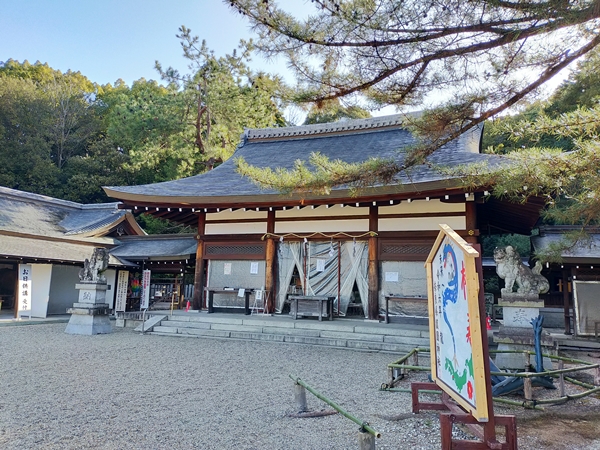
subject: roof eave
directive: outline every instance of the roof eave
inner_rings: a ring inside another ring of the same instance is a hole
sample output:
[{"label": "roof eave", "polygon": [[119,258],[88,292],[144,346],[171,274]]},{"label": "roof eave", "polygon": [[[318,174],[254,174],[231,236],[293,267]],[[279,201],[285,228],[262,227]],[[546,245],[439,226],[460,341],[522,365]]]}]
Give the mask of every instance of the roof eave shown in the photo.
[{"label": "roof eave", "polygon": [[[424,195],[428,192],[464,188],[459,179],[444,179],[444,180],[416,183],[381,186],[361,189],[358,195],[353,195],[349,189],[333,189],[330,194],[317,195],[298,193],[288,195],[276,193],[267,193],[259,195],[251,195],[247,196],[241,195],[217,196],[153,196],[123,192],[106,187],[103,188],[108,195],[119,200],[128,205],[136,204],[183,205],[190,207],[215,206],[223,206],[231,204],[261,205],[284,202],[295,203],[308,201],[325,204],[333,201],[344,201],[355,202],[363,197],[384,196],[393,195],[398,198],[404,197],[409,198],[412,194]],[[480,191],[478,188],[470,192]]]}]

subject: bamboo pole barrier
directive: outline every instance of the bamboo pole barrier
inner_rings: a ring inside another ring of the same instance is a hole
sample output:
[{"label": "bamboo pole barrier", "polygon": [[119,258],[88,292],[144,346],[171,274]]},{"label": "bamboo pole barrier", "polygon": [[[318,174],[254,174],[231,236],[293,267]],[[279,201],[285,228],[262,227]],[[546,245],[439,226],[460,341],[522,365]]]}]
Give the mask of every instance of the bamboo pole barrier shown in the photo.
[{"label": "bamboo pole barrier", "polygon": [[598,367],[598,364],[594,364],[595,365],[573,367],[571,368],[553,370],[549,371],[539,372],[516,372],[512,373],[504,372],[490,372],[490,375],[494,376],[510,376],[528,378],[539,376],[557,376],[561,374],[573,372],[589,370]]},{"label": "bamboo pole barrier", "polygon": [[310,386],[298,377],[295,377],[290,374],[289,377],[298,385],[303,387],[318,398],[323,401],[336,410],[345,417],[360,425],[361,429],[377,438],[381,438],[381,433],[376,430],[370,426],[366,421],[362,421],[349,413],[340,406],[323,395]]},{"label": "bamboo pole barrier", "polygon": [[[536,402],[523,401],[523,402],[497,397],[493,397],[494,402],[506,404],[514,406],[520,406],[529,409],[544,411],[544,409],[535,405],[534,403],[540,403]],[[380,388],[381,391],[391,392],[412,393],[412,390],[407,388]],[[424,394],[432,394],[441,395],[442,391],[436,390],[421,389],[417,392]]]},{"label": "bamboo pole barrier", "polygon": [[599,387],[598,386],[587,383],[574,379],[570,377],[565,376],[565,380],[573,384],[590,389],[594,389]]},{"label": "bamboo pole barrier", "polygon": [[[575,358],[563,357],[556,355],[542,353],[542,357],[546,357],[552,360],[561,360],[567,362],[575,363],[580,364],[587,365],[591,368],[597,367],[600,364],[593,364],[588,361],[576,359]],[[527,353],[531,355],[535,355],[535,351],[525,350],[490,350],[490,353],[497,354],[515,354],[519,353],[523,354]]]},{"label": "bamboo pole barrier", "polygon": [[535,403],[540,404],[564,403],[569,400],[574,400],[582,398],[600,391],[600,387],[592,389],[577,394],[567,395],[566,396],[553,399],[548,399],[536,400]]},{"label": "bamboo pole barrier", "polygon": [[430,353],[430,349],[428,348],[413,348],[411,351],[404,356],[398,360],[390,364],[401,364],[414,354],[419,352]]},{"label": "bamboo pole barrier", "polygon": [[417,366],[401,364],[392,364],[388,364],[389,369],[390,368],[394,368],[407,369],[418,371],[430,371],[432,367],[428,366]]}]

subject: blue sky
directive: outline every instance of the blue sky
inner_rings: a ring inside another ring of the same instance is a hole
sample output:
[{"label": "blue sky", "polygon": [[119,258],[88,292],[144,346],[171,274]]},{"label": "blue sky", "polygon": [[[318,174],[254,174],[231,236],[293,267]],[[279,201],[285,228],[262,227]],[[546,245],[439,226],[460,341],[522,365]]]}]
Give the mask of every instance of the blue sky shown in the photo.
[{"label": "blue sky", "polygon": [[[0,61],[11,59],[33,63],[38,60],[64,72],[68,70],[79,71],[92,81],[100,84],[113,83],[121,77],[128,85],[141,78],[160,80],[159,75],[154,68],[155,60],[160,61],[164,68],[172,66],[185,73],[188,65],[183,57],[179,41],[175,36],[181,24],[192,29],[192,33],[207,41],[207,45],[219,56],[236,49],[241,38],[249,39],[252,35],[248,22],[221,0],[0,0]],[[282,60],[268,62],[255,55],[251,67],[283,75],[290,84],[293,80]],[[312,8],[311,0],[282,0],[287,10],[296,15],[306,15]],[[566,72],[547,84],[554,87],[567,76]],[[372,114],[377,115],[395,113],[394,108],[389,107]]]},{"label": "blue sky", "polygon": [[[206,40],[208,46],[221,56],[237,47],[241,38],[248,39],[251,35],[248,23],[237,13],[233,11],[221,0],[0,0],[0,61],[13,60],[48,63],[53,69],[79,71],[92,81],[100,84],[113,83],[121,77],[128,85],[139,78],[160,79],[153,66],[156,59],[165,67],[172,66],[185,72],[187,67],[176,35],[181,24],[191,28],[193,33]],[[269,63],[255,56],[253,65],[266,71],[284,74],[285,66],[283,62]],[[304,0],[294,0],[298,7],[306,7]]]}]

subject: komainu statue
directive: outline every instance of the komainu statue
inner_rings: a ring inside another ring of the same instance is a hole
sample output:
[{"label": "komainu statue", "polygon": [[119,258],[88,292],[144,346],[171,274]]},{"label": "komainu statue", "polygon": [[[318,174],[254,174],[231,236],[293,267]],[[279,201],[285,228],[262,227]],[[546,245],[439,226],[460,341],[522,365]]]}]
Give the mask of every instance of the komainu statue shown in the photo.
[{"label": "komainu statue", "polygon": [[505,287],[500,290],[503,295],[512,294],[515,282],[517,286],[517,293],[524,295],[536,295],[543,294],[549,291],[549,283],[547,279],[541,275],[542,265],[538,260],[532,270],[523,264],[519,253],[511,246],[505,247],[497,247],[494,251],[494,260],[496,263],[496,270],[499,277],[505,280]]},{"label": "komainu statue", "polygon": [[106,279],[103,273],[108,268],[109,256],[108,250],[104,248],[95,248],[90,259],[85,259],[83,268],[79,272],[79,277],[80,281],[88,283],[92,282],[95,283],[105,283]]}]

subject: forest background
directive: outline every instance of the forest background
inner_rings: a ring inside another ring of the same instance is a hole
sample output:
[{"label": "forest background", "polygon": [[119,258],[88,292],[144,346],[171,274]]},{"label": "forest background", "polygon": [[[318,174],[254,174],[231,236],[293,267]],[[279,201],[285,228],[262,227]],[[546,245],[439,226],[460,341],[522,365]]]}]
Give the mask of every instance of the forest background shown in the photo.
[{"label": "forest background", "polygon": [[[183,26],[178,34],[184,55],[189,62],[188,72],[184,73],[156,64],[157,74],[163,82],[141,79],[128,86],[122,81],[101,86],[75,70],[63,73],[39,62],[33,64],[9,60],[0,66],[0,185],[82,203],[109,202],[101,187],[115,185],[136,185],[170,180],[201,173],[231,157],[245,128],[277,127],[297,124],[285,119],[284,110],[294,104],[309,113],[304,123],[324,122],[370,116],[369,111],[355,103],[344,103],[338,99],[299,103],[292,89],[277,76],[251,70],[248,63],[252,47],[247,45],[240,53],[218,56]],[[580,141],[596,134],[595,120],[585,131],[578,128],[570,133],[555,133],[561,121],[594,114],[600,94],[600,54],[594,49],[549,98],[521,103],[508,114],[485,122],[484,147],[486,152],[508,154],[538,147],[566,152],[572,151]],[[150,233],[191,231],[142,216],[140,222]],[[550,215],[546,220],[552,223],[570,222]],[[527,244],[524,240],[520,252],[528,252]],[[492,248],[500,242],[496,239],[488,245]]]}]

